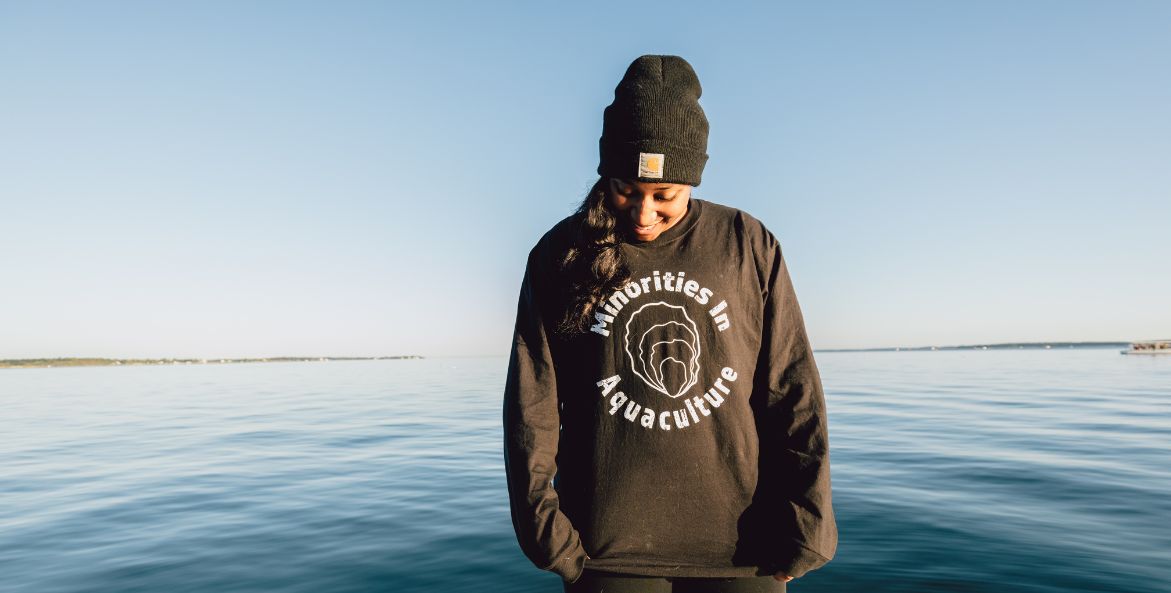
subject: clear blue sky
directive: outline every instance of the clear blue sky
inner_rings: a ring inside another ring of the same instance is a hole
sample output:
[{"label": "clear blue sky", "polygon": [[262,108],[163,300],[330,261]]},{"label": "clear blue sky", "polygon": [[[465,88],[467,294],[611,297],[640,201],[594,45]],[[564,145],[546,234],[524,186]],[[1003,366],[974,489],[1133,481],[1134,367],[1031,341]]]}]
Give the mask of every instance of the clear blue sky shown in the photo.
[{"label": "clear blue sky", "polygon": [[696,196],[744,209],[763,220],[781,240],[815,348],[1060,340],[1125,340],[1171,336],[1171,2],[897,2],[812,3],[464,3],[296,2],[82,3],[2,2],[0,21],[0,357],[507,354],[525,255],[542,233],[574,208],[595,177],[602,111],[629,61],[643,53],[679,54],[693,63],[705,90],[701,100],[711,124],[708,165]]}]

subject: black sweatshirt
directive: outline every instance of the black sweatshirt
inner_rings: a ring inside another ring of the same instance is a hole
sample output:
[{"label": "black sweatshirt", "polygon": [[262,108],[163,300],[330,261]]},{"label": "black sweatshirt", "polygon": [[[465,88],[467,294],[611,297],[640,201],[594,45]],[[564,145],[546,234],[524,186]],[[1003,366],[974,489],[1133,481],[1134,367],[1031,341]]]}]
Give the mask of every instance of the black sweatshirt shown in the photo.
[{"label": "black sweatshirt", "polygon": [[686,215],[651,242],[622,243],[632,279],[595,311],[591,331],[566,339],[552,332],[568,305],[567,284],[554,265],[571,243],[577,218],[571,214],[547,232],[530,252],[521,288],[503,406],[505,461],[513,522],[521,549],[533,563],[574,583],[585,566],[594,570],[656,576],[732,577],[783,573],[798,577],[829,562],[837,548],[837,529],[832,507],[826,407],[820,378],[778,239],[758,220],[741,210],[692,197]]}]

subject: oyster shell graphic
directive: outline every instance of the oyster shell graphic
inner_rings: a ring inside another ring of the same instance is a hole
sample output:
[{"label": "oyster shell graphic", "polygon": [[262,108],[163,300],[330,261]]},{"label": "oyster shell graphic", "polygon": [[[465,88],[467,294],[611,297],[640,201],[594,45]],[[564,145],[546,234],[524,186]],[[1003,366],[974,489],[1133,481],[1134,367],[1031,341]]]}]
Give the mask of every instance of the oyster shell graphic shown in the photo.
[{"label": "oyster shell graphic", "polygon": [[662,302],[654,302],[643,305],[628,318],[625,328],[625,349],[633,370],[647,385],[672,398],[677,398],[698,382],[700,366],[699,362],[700,346],[697,325],[687,314],[683,307]]}]

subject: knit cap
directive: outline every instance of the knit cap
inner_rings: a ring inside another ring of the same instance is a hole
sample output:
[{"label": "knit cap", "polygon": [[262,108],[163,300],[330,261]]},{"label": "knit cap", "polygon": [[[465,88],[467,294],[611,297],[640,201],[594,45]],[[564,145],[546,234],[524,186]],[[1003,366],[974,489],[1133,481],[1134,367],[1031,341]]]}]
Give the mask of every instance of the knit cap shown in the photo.
[{"label": "knit cap", "polygon": [[708,157],[706,153],[709,124],[698,101],[701,94],[700,83],[691,65],[681,57],[668,55],[644,55],[633,61],[615,90],[614,100],[604,111],[602,135],[599,142],[600,154],[599,175],[648,182],[678,183],[698,186]]}]

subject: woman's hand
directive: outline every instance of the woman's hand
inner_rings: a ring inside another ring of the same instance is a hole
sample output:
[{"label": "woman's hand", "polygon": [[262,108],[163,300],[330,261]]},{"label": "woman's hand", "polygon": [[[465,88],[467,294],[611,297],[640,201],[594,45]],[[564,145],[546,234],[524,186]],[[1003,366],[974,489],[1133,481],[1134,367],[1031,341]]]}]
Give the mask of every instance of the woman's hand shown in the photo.
[{"label": "woman's hand", "polygon": [[793,577],[787,575],[782,572],[779,572],[774,575],[774,577],[776,580],[787,583],[793,579]]}]

